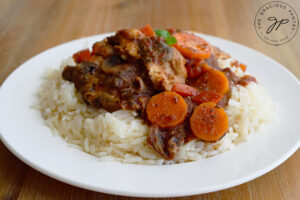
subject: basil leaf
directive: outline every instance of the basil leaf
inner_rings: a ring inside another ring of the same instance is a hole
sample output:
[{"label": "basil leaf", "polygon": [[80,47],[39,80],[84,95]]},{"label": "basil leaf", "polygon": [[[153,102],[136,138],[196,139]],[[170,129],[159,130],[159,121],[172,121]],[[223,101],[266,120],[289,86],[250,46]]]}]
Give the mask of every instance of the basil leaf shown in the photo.
[{"label": "basil leaf", "polygon": [[177,41],[175,37],[173,37],[169,31],[161,29],[156,29],[158,30],[155,30],[156,35],[159,36],[163,37],[168,45],[174,45]]},{"label": "basil leaf", "polygon": [[155,30],[156,35],[159,36],[160,36],[166,39],[167,38],[171,36],[171,34],[166,30],[159,29]]},{"label": "basil leaf", "polygon": [[171,37],[169,37],[165,39],[166,43],[169,45],[173,45],[177,43],[177,41],[175,37],[173,36]]}]

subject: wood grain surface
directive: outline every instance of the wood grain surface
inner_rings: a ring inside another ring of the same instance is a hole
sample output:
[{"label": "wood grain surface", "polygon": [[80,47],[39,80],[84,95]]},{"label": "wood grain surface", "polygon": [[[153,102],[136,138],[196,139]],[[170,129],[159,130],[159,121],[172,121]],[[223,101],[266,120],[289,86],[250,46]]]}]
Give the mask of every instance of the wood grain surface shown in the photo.
[{"label": "wood grain surface", "polygon": [[[203,0],[199,1],[189,0],[115,0],[111,1],[107,0],[73,0],[0,0],[0,85],[9,74],[22,63],[36,54],[53,46],[78,38],[106,32],[111,32],[121,28],[140,27],[148,23],[155,28],[175,27],[180,29],[193,30],[220,37],[240,43],[262,52],[285,66],[299,79],[300,75],[300,32],[289,43],[279,46],[268,45],[257,36],[253,24],[255,15],[260,6],[269,1],[261,0],[218,0],[211,1]],[[123,197],[93,192],[68,185],[43,175],[20,161],[0,142],[0,200],[21,199],[131,199],[128,197]],[[300,199],[300,173],[299,169],[300,157],[299,149],[295,154],[280,166],[268,173],[252,181],[223,191],[188,197],[180,197],[176,199],[293,199]],[[289,0],[288,2],[300,15],[300,0]]]}]

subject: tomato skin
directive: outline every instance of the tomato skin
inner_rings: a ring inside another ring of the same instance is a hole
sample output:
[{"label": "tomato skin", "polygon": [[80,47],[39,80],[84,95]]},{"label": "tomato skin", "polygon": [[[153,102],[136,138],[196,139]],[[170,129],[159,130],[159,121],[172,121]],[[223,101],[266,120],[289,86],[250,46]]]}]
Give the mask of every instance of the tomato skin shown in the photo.
[{"label": "tomato skin", "polygon": [[176,93],[181,95],[182,96],[193,96],[197,95],[198,91],[197,89],[191,86],[185,84],[175,83],[172,88],[172,91],[176,92]]},{"label": "tomato skin", "polygon": [[224,95],[217,93],[209,91],[201,91],[199,94],[193,97],[192,98],[191,100],[196,103],[200,103],[198,104],[212,102],[216,104],[222,99]]},{"label": "tomato skin", "polygon": [[140,27],[140,31],[146,35],[147,36],[155,36],[155,33],[152,28],[148,23],[147,25],[141,28]]}]

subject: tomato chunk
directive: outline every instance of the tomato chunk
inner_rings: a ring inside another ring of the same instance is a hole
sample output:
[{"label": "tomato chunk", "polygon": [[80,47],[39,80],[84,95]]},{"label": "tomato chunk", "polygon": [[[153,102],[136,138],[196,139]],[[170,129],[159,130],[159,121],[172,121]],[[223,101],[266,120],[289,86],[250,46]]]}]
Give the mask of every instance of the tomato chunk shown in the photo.
[{"label": "tomato chunk", "polygon": [[149,24],[145,26],[141,28],[140,27],[140,31],[146,35],[147,36],[155,36],[155,33],[150,25]]},{"label": "tomato chunk", "polygon": [[80,63],[84,61],[90,61],[91,59],[91,54],[89,50],[90,49],[85,49],[80,51],[79,51],[74,54],[73,55],[73,59],[76,63]]},{"label": "tomato chunk", "polygon": [[197,89],[191,86],[185,84],[175,83],[172,88],[172,92],[173,91],[181,95],[182,96],[193,96],[197,95],[198,91]]}]

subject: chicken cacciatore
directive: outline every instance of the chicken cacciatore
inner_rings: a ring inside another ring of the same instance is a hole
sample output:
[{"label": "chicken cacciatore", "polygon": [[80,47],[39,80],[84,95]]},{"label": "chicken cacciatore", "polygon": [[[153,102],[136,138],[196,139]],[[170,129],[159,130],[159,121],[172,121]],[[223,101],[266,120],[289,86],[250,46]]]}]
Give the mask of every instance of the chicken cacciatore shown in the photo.
[{"label": "chicken cacciatore", "polygon": [[[163,30],[154,30],[148,25],[142,28],[121,30],[114,35],[93,44],[92,51],[85,49],[78,52],[72,56],[77,66],[65,66],[62,75],[63,79],[74,83],[75,87],[81,94],[86,103],[97,108],[102,108],[111,112],[122,109],[133,110],[149,125],[148,144],[165,159],[172,160],[182,144],[194,139],[199,139],[206,142],[216,142],[226,134],[228,127],[228,118],[224,110],[230,97],[232,84],[237,84],[245,86],[252,81],[256,81],[254,77],[249,76],[239,77],[232,72],[230,68],[221,69],[218,65],[217,59],[223,54],[221,50],[212,46],[205,40],[191,33],[173,29]],[[246,65],[235,63],[241,70],[245,71]]]}]

